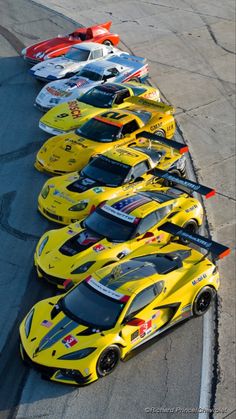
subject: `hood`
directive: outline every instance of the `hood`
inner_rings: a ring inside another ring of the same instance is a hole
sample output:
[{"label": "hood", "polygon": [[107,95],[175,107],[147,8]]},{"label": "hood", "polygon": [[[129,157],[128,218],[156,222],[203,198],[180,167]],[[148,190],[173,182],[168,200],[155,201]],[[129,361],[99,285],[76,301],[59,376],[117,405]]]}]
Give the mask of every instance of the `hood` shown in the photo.
[{"label": "hood", "polygon": [[97,347],[101,338],[100,330],[95,329],[91,327],[80,324],[66,316],[62,309],[59,301],[55,304],[51,303],[50,300],[45,300],[34,307],[34,311],[28,343],[30,351],[36,363],[38,357],[48,355],[56,364],[59,357],[83,348],[92,347]]},{"label": "hood", "polygon": [[93,107],[93,106],[85,104],[76,100],[72,100],[56,106],[48,111],[39,121],[50,127],[57,129],[68,131],[78,128],[90,118],[100,113],[103,109]]},{"label": "hood", "polygon": [[69,134],[67,137],[66,135],[55,137],[55,141],[47,141],[37,154],[37,158],[45,168],[45,170],[51,171],[68,173],[81,170],[88,162],[91,156],[104,150],[104,144],[100,144],[86,139],[82,137],[79,137],[75,134]]},{"label": "hood", "polygon": [[[69,37],[59,37],[48,40],[46,40],[35,45],[31,46],[27,48],[27,55],[30,55],[35,58],[42,59],[44,58],[42,57],[38,57],[38,54],[42,54],[42,53],[46,55],[51,53],[58,49],[68,46],[68,47],[72,45],[74,43],[69,40]],[[76,42],[79,43],[79,41]]]}]

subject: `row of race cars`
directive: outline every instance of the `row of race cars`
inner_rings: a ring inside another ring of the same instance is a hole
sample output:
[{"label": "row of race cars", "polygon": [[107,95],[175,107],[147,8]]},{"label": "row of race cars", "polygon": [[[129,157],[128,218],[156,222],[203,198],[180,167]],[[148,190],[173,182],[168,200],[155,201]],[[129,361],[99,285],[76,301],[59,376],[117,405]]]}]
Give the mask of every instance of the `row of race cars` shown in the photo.
[{"label": "row of race cars", "polygon": [[[85,385],[112,372],[120,361],[133,350],[178,323],[193,316],[201,316],[209,309],[219,287],[219,271],[209,254],[216,259],[229,255],[230,249],[197,233],[204,220],[204,212],[201,202],[192,194],[197,193],[208,199],[216,193],[213,189],[186,179],[186,146],[171,139],[175,132],[174,108],[161,101],[158,89],[140,83],[148,77],[148,66],[145,59],[127,54],[113,47],[119,40],[118,35],[109,34],[110,22],[90,28],[82,28],[66,36],[43,42],[27,48],[22,52],[25,59],[34,65],[29,71],[34,77],[47,82],[36,98],[35,105],[46,112],[40,120],[39,127],[54,136],[45,142],[37,154],[35,168],[53,176],[43,186],[38,199],[38,209],[43,216],[65,226],[46,232],[40,239],[36,248],[34,259],[38,277],[67,292],[39,302],[31,309],[20,326],[20,348],[22,359],[40,371],[46,379],[74,385]],[[199,251],[199,247],[206,250],[205,254]]]}]

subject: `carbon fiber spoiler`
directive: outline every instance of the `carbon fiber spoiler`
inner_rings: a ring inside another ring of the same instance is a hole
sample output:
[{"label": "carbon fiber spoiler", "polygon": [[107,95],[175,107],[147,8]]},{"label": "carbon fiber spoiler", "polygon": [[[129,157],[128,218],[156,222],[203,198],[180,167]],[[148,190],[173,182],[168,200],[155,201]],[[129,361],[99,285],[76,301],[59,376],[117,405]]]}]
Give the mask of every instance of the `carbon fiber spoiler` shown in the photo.
[{"label": "carbon fiber spoiler", "polygon": [[155,176],[178,184],[191,191],[196,192],[204,196],[206,197],[204,198],[209,198],[215,195],[216,191],[213,189],[203,185],[194,182],[188,179],[185,179],[161,169],[155,168]]},{"label": "carbon fiber spoiler", "polygon": [[178,226],[169,222],[166,222],[158,229],[164,231],[173,235],[187,240],[210,252],[214,255],[216,259],[221,259],[230,254],[230,248],[227,247],[217,242],[213,241],[210,239],[194,233],[189,232],[187,229]]},{"label": "carbon fiber spoiler", "polygon": [[136,138],[146,138],[152,141],[153,142],[157,142],[165,145],[175,149],[179,151],[180,154],[184,154],[184,153],[188,152],[188,146],[184,144],[182,144],[178,142],[173,140],[167,139],[164,137],[159,136],[154,134],[152,134],[146,131],[145,131],[138,133],[136,136]]}]

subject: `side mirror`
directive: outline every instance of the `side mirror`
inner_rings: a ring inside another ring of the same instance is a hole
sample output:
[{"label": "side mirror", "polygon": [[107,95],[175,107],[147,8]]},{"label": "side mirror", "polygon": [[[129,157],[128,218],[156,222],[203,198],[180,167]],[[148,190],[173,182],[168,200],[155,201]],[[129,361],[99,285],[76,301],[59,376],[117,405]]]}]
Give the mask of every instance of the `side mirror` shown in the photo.
[{"label": "side mirror", "polygon": [[137,238],[137,241],[144,240],[142,239],[154,237],[154,233],[148,231],[141,237]]}]

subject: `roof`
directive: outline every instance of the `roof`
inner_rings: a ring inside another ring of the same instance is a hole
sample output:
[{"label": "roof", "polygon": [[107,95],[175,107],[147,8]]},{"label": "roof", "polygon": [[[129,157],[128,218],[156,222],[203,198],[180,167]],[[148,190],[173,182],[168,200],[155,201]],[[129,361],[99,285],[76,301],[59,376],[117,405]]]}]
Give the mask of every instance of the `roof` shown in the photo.
[{"label": "roof", "polygon": [[[116,68],[119,70],[123,70],[125,67],[118,64],[119,63],[114,63],[114,64],[106,60],[98,60],[100,61],[95,61],[87,64],[82,68],[89,69],[92,71],[103,71],[110,68]],[[86,44],[88,44],[87,42]]]},{"label": "roof", "polygon": [[92,42],[87,42],[83,43],[77,44],[71,46],[71,48],[83,49],[92,51],[98,49],[105,48],[106,50],[106,46],[98,43]]},{"label": "roof", "polygon": [[[150,213],[158,209],[164,203],[175,198],[172,196],[169,197],[168,194],[157,192],[148,191],[146,192],[142,192],[130,194],[130,193],[122,197],[116,198],[110,200],[104,205],[100,208],[104,211],[118,217],[119,218],[123,218],[130,222],[135,223],[137,218],[143,218]],[[123,213],[125,216],[121,217]]]}]

